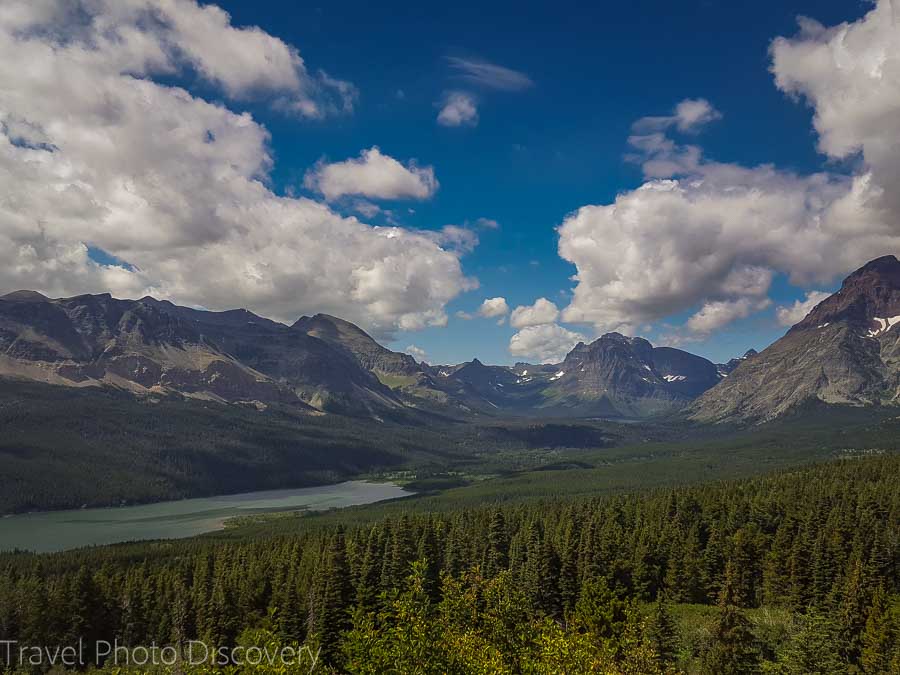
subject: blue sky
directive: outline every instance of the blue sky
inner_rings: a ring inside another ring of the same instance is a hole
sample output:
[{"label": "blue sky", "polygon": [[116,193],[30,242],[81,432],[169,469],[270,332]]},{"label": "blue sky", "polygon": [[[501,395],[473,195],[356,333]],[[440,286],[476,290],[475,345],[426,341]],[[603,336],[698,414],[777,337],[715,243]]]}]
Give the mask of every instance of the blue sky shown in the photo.
[{"label": "blue sky", "polygon": [[[273,176],[279,190],[299,187],[305,170],[324,155],[332,161],[346,159],[375,144],[391,156],[433,165],[441,187],[429,202],[389,202],[404,225],[426,229],[491,217],[502,226],[496,231],[480,231],[480,245],[464,259],[464,267],[481,285],[452,302],[449,326],[398,335],[391,347],[419,346],[435,361],[456,362],[476,357],[489,362],[512,362],[506,343],[515,330],[490,320],[460,321],[451,314],[457,310],[474,311],[485,297],[505,296],[510,306],[529,304],[542,295],[562,306],[570,294],[574,266],[558,257],[556,228],[566,214],[583,205],[610,202],[618,192],[641,184],[640,168],[623,160],[630,125],[641,116],[666,114],[680,99],[706,97],[723,115],[699,139],[708,156],[748,165],[770,163],[800,172],[816,171],[825,161],[816,151],[809,107],[791,101],[773,86],[768,48],[774,36],[795,34],[797,15],[809,15],[828,25],[860,17],[866,8],[859,2],[728,2],[532,3],[449,4],[337,2],[314,7],[305,3],[221,1],[237,24],[254,24],[300,48],[306,60],[355,83],[361,94],[353,116],[312,124],[284,118],[261,106],[253,112],[270,129],[277,163]],[[774,285],[772,308],[684,348],[724,361],[752,347],[763,348],[785,331],[774,318],[774,304],[800,299],[804,293],[781,280]],[[467,87],[446,61],[453,56],[485,60],[528,74],[535,86],[517,93]],[[444,90],[464,87],[479,93],[479,124],[473,128],[447,128],[435,124],[436,104]],[[667,333],[659,327],[649,337]]]},{"label": "blue sky", "polygon": [[[303,3],[278,1],[98,0],[74,14],[67,0],[49,0],[43,9],[23,0],[8,0],[19,7],[0,20],[0,63],[24,57],[43,68],[0,68],[0,178],[18,198],[0,210],[0,290],[31,287],[51,295],[109,291],[123,298],[151,294],[194,306],[222,309],[238,306],[284,321],[323,310],[358,322],[399,351],[413,346],[431,362],[554,360],[574,343],[616,328],[721,361],[773,342],[807,305],[838,286],[842,277],[874,256],[900,252],[900,205],[893,195],[900,128],[900,30],[892,0],[596,3]],[[509,312],[542,298],[556,305],[548,317]],[[477,315],[487,298],[506,299],[491,317]]]}]

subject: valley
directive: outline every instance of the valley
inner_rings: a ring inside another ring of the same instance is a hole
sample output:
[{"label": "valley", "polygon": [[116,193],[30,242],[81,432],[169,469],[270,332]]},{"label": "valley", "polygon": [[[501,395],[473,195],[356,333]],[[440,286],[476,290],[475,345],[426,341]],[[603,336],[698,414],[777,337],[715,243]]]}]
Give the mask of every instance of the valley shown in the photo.
[{"label": "valley", "polygon": [[[477,359],[456,365],[432,365],[387,349],[354,324],[325,314],[303,317],[289,327],[243,311],[205,312],[154,299],[116,300],[107,295],[52,300],[34,292],[16,292],[0,298],[0,447],[7,485],[0,496],[0,513],[141,503],[265,489],[295,488],[400,472],[431,485],[442,484],[442,475],[493,476],[569,463],[583,465],[622,453],[636,457],[674,447],[708,447],[715,464],[740,463],[728,448],[735,438],[765,438],[766,423],[789,429],[775,452],[784,456],[836,447],[866,419],[889,420],[897,409],[900,374],[894,316],[900,314],[900,262],[891,256],[876,259],[848,277],[840,291],[826,300],[770,347],[718,365],[688,352],[613,333],[574,347],[561,363],[488,366]],[[821,428],[822,447],[796,441],[808,424]]]},{"label": "valley", "polygon": [[[320,313],[287,326],[243,311],[205,312],[147,298],[135,302],[94,295],[56,300],[25,291],[0,298],[0,455],[4,468],[0,528],[5,547],[37,550],[0,553],[0,629],[46,641],[57,631],[183,645],[186,639],[271,649],[315,645],[328,667],[363,673],[403,661],[411,641],[427,651],[433,672],[477,672],[488,657],[494,665],[484,672],[553,671],[570,658],[573,672],[716,672],[717,644],[735,644],[747,666],[804,663],[806,641],[819,640],[832,663],[884,663],[889,650],[871,630],[895,630],[884,598],[896,588],[897,464],[900,448],[895,319],[900,313],[900,262],[890,255],[865,265],[769,348],[716,364],[688,352],[613,332],[576,345],[560,363],[489,365],[477,360],[435,366],[387,349],[351,322]],[[401,633],[412,614],[422,634]],[[743,638],[728,637],[728,622],[739,622]],[[851,609],[864,596],[867,610]]]}]

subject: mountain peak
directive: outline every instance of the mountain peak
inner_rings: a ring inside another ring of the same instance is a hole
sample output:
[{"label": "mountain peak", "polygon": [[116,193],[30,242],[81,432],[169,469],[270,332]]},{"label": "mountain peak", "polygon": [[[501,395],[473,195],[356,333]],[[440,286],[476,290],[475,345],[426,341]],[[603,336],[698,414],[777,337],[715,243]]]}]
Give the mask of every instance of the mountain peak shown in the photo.
[{"label": "mountain peak", "polygon": [[369,337],[367,333],[353,323],[335,316],[323,313],[317,313],[312,316],[302,316],[294,323],[292,327],[312,334],[316,331],[324,331],[346,333],[348,332]]},{"label": "mountain peak", "polygon": [[416,376],[422,372],[415,359],[410,355],[391,351],[381,345],[360,327],[349,321],[324,313],[318,313],[312,316],[303,316],[294,323],[292,328],[336,346],[350,354],[364,369],[389,375]]},{"label": "mountain peak", "polygon": [[891,274],[900,274],[900,260],[894,255],[886,255],[875,259],[867,263],[847,277],[847,281],[859,275],[870,273]]},{"label": "mountain peak", "polygon": [[0,300],[3,300],[13,302],[45,302],[50,299],[38,292],[30,290],[19,290],[0,296]]},{"label": "mountain peak", "polygon": [[852,273],[844,280],[840,290],[820,303],[800,322],[790,330],[816,330],[831,323],[846,322],[861,330],[871,328],[877,318],[887,319],[900,315],[900,261],[893,255],[886,255],[873,260]]},{"label": "mountain peak", "polygon": [[630,338],[618,332],[613,331],[604,334],[598,339],[605,340],[614,341],[626,343],[630,341]]}]

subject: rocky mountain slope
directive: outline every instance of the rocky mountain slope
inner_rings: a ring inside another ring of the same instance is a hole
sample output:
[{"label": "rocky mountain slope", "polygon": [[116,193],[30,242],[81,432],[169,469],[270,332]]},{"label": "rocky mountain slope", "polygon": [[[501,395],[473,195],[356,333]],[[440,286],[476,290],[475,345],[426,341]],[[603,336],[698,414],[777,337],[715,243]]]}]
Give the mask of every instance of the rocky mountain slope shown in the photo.
[{"label": "rocky mountain slope", "polygon": [[293,324],[293,328],[324,341],[345,351],[357,361],[361,367],[378,375],[402,377],[415,376],[423,372],[422,368],[411,355],[392,351],[382,346],[364,331],[353,323],[325,314],[317,314],[311,317],[305,316]]},{"label": "rocky mountain slope", "polygon": [[486,365],[477,360],[454,366],[435,367],[440,385],[447,389],[453,383],[459,383],[458,395],[468,395],[471,405],[477,405],[476,399],[504,412],[521,415],[642,417],[669,412],[682,408],[697,396],[716,384],[720,378],[715,365],[705,359],[674,348],[654,347],[645,339],[626,337],[617,333],[609,333],[588,345],[580,342],[559,365],[517,363],[513,368]]},{"label": "rocky mountain slope", "polygon": [[242,310],[211,312],[196,310],[147,297],[140,300],[118,300],[104,294],[52,300],[34,292],[19,292],[0,297],[0,375],[72,386],[112,386],[143,394],[175,394],[231,402],[253,402],[256,406],[275,402],[352,414],[368,414],[402,407],[395,394],[349,355],[318,338]]},{"label": "rocky mountain slope", "polygon": [[900,390],[900,312],[900,263],[895,256],[886,256],[872,261],[845,278],[840,290],[819,304],[800,322],[764,351],[742,363],[724,380],[697,400],[690,409],[691,418],[704,422],[765,422],[812,402],[858,406],[896,404]]},{"label": "rocky mountain slope", "polygon": [[654,346],[643,338],[627,337],[617,333],[610,333],[589,344],[580,343],[568,354],[555,373],[551,375],[544,393],[544,406],[560,409],[568,408],[586,413],[640,417],[667,412],[681,408],[694,398],[716,384],[720,379],[715,365],[703,358],[678,349]]},{"label": "rocky mountain slope", "polygon": [[749,349],[743,356],[730,359],[727,363],[723,363],[717,364],[717,371],[720,377],[726,377],[745,361],[757,355],[759,353],[754,349]]},{"label": "rocky mountain slope", "polygon": [[644,416],[677,410],[719,381],[715,365],[704,359],[673,348],[655,348],[646,340],[608,333],[589,345],[579,344],[560,365],[491,366],[476,360],[452,366],[432,366],[385,348],[359,327],[339,318],[323,314],[300,318],[292,327],[240,310],[210,313],[146,297],[140,300],[119,300],[103,294],[52,300],[34,292],[21,291],[0,298],[0,376],[78,387],[97,386],[124,389],[139,395],[177,395],[264,407],[275,402],[305,409],[375,417],[418,409],[455,415]]}]

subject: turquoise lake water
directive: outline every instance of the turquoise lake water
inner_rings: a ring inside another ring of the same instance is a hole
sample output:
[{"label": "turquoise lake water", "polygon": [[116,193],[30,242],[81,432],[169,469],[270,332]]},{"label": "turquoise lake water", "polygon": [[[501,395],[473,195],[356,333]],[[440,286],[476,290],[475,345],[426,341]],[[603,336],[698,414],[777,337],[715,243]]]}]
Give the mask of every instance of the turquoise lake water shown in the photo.
[{"label": "turquoise lake water", "polygon": [[81,547],[139,540],[183,538],[221,529],[228,518],[294,510],[321,510],[373,503],[382,500],[408,496],[412,493],[395,484],[360,481],[349,481],[337,484],[304,488],[264,491],[123,507],[97,508],[24,514],[0,518],[0,549],[5,551],[17,549],[41,552],[59,551]]}]

